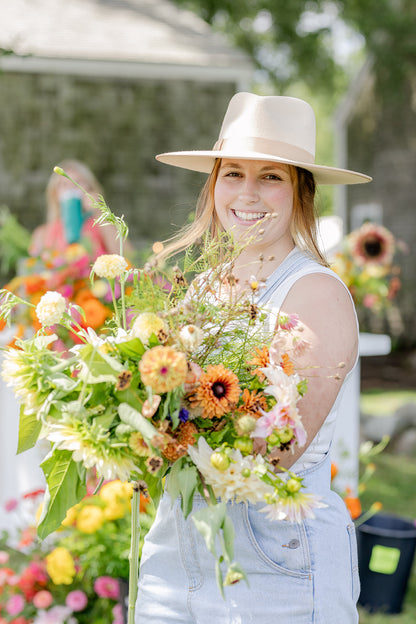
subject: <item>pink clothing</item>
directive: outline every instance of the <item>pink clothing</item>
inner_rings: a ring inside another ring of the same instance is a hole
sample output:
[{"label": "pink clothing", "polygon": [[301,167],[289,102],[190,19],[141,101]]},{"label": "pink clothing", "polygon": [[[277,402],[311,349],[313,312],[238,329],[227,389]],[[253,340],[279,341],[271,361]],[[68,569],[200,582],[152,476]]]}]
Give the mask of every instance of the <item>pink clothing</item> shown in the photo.
[{"label": "pink clothing", "polygon": [[[33,256],[38,256],[45,250],[52,250],[61,251],[65,249],[68,244],[65,236],[64,227],[61,221],[54,221],[40,226],[34,231],[30,248],[30,254]],[[100,234],[100,226],[94,226],[94,218],[90,217],[84,223],[82,227],[81,237],[79,242],[85,246],[93,259],[102,254],[108,253],[105,243]]]}]

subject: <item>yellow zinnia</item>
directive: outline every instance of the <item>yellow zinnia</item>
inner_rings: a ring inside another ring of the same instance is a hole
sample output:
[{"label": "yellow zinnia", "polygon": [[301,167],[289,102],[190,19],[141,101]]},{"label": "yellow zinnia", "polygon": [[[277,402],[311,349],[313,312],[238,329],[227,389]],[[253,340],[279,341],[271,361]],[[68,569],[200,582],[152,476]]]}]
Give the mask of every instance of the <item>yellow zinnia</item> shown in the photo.
[{"label": "yellow zinnia", "polygon": [[69,551],[63,547],[58,547],[46,556],[46,567],[49,575],[55,585],[70,585],[75,577],[76,571],[73,559]]}]

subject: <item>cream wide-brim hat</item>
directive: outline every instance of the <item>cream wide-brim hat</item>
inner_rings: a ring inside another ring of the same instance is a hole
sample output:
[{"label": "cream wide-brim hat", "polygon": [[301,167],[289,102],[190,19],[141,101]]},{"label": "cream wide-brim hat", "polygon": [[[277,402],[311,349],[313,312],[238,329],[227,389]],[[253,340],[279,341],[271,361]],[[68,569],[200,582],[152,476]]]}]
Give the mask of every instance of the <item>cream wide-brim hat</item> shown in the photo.
[{"label": "cream wide-brim hat", "polygon": [[186,169],[207,173],[211,173],[216,159],[243,159],[276,162],[304,168],[313,174],[316,182],[320,184],[354,184],[370,182],[372,178],[367,175],[353,171],[315,164],[315,115],[310,105],[301,99],[283,96],[259,96],[251,93],[241,92],[234,95],[230,101],[224,118],[219,137],[212,150],[203,151],[199,150],[162,153],[156,156],[157,160],[164,163]]}]

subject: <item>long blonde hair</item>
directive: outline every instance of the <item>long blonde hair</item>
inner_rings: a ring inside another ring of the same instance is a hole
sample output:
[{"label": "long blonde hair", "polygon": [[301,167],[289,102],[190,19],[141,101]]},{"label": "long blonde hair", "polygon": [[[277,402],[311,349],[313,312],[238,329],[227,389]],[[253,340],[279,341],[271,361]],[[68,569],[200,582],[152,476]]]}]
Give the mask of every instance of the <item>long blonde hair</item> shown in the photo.
[{"label": "long blonde hair", "polygon": [[[317,243],[317,213],[315,205],[315,197],[316,187],[314,178],[312,173],[304,169],[288,164],[293,190],[293,209],[291,225],[291,233],[293,240],[296,245],[310,254],[322,265],[329,266]],[[221,163],[221,159],[217,159],[211,172],[198,198],[194,222],[186,226],[176,235],[165,241],[166,245],[163,250],[155,256],[156,261],[166,259],[182,251],[191,245],[197,243],[207,231],[214,237],[222,230],[215,209],[214,192],[219,170]]]}]

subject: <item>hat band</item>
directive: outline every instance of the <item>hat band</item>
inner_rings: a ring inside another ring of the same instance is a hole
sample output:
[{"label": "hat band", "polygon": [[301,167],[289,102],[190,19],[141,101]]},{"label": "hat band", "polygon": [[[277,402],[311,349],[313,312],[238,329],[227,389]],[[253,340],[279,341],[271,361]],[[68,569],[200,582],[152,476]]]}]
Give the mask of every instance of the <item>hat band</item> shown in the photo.
[{"label": "hat band", "polygon": [[282,141],[278,141],[255,137],[233,137],[220,139],[216,142],[213,148],[214,151],[240,152],[242,157],[245,152],[253,152],[265,154],[269,154],[271,158],[281,158],[289,160],[302,162],[310,164],[314,164],[314,155],[308,151],[288,143]]}]

